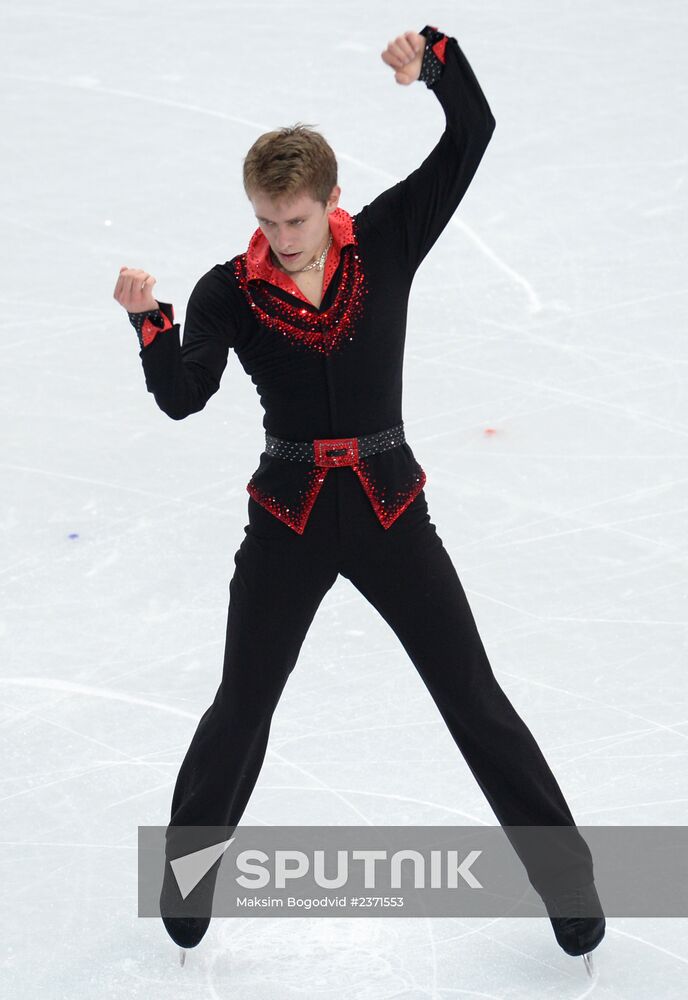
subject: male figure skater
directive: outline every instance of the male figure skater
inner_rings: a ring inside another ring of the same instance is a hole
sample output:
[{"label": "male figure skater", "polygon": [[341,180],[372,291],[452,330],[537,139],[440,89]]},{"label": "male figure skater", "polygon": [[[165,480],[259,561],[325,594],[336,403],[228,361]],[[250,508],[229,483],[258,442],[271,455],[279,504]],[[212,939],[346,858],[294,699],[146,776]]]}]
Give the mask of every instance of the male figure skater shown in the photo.
[{"label": "male figure skater", "polygon": [[243,183],[259,224],[244,252],[210,269],[195,285],[188,304],[182,346],[172,305],[152,298],[153,277],[140,269],[122,268],[113,296],[125,307],[138,334],[146,384],[161,409],[176,421],[202,409],[219,387],[230,347],[256,385],[263,408],[266,447],[248,484],[248,520],[231,581],[222,679],[213,703],[203,715],[182,764],[173,793],[161,906],[166,929],[182,949],[198,944],[208,926],[210,915],[173,916],[178,893],[169,871],[178,827],[208,826],[234,828],[243,813],[263,763],[273,713],[320,602],[341,572],[391,625],[430,692],[455,741],[502,826],[567,827],[575,836],[553,867],[515,836],[512,840],[533,885],[545,901],[559,944],[568,954],[588,956],[604,936],[605,923],[594,886],[592,858],[553,775],[534,738],[496,681],[457,573],[430,518],[423,487],[427,478],[405,438],[402,416],[402,368],[408,298],[414,274],[455,211],[479,165],[496,124],[488,103],[456,39],[429,25],[396,37],[381,55],[400,85],[421,81],[435,93],[446,115],[446,130],[419,167],[352,216],[340,206],[335,153],[321,134],[299,124],[258,137],[244,160]]}]

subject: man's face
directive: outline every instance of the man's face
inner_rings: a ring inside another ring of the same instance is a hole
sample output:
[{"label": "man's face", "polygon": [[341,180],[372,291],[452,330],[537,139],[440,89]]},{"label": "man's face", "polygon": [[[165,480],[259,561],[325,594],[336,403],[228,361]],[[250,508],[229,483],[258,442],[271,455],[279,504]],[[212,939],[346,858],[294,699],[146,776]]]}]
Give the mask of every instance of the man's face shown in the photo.
[{"label": "man's face", "polygon": [[[327,242],[329,227],[329,215],[336,209],[341,189],[337,184],[333,189],[326,207],[305,193],[288,202],[274,201],[264,193],[254,193],[250,199],[258,222],[281,266],[286,270],[295,272],[305,267],[316,255],[321,253]],[[285,256],[294,251],[296,256]]]}]

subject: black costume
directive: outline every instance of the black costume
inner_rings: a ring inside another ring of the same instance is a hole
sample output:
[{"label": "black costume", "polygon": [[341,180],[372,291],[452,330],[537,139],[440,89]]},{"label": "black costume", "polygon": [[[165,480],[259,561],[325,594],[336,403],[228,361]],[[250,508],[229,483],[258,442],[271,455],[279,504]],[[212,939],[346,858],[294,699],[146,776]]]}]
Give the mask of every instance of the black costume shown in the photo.
[{"label": "black costume", "polygon": [[[454,213],[478,167],[496,122],[457,40],[428,25],[421,78],[436,95],[446,114],[446,127],[435,148],[409,177],[387,189],[353,217],[339,207],[329,216],[333,242],[326,264],[321,306],[313,306],[288,275],[270,264],[268,239],[257,229],[246,252],[211,268],[197,283],[188,302],[182,347],[171,303],[160,303],[160,310],[130,316],[139,333],[146,384],[162,410],[177,420],[202,409],[218,388],[231,348],[256,385],[265,413],[266,448],[248,485],[248,520],[231,581],[222,681],[191,742],[175,785],[168,834],[177,826],[234,826],[239,822],[262,766],[273,713],[321,600],[341,572],[371,602],[395,632],[421,676],[501,825],[576,826],[562,793],[535,740],[495,679],[459,578],[430,517],[424,491],[425,476],[402,432],[402,369],[408,298],[414,273]],[[547,870],[518,841],[514,844],[536,889],[582,886],[592,882],[592,858],[580,834],[572,851]]]}]

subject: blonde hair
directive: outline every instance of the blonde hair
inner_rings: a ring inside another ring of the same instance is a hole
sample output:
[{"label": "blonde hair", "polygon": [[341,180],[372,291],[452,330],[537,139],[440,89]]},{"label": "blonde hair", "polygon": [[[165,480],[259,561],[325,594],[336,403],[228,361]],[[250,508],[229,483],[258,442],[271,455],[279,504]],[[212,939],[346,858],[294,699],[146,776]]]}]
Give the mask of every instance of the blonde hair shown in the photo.
[{"label": "blonde hair", "polygon": [[263,192],[272,199],[289,201],[305,193],[325,206],[333,188],[337,183],[337,161],[333,150],[322,134],[305,124],[297,123],[293,126],[280,128],[263,134],[253,143],[243,161],[243,179],[244,189],[250,200],[254,193]]}]

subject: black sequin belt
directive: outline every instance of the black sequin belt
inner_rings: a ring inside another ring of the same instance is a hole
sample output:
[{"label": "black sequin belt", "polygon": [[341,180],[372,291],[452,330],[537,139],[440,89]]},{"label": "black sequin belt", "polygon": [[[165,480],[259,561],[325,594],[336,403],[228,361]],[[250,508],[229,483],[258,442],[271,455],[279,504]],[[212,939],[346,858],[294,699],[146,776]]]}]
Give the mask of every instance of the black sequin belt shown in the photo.
[{"label": "black sequin belt", "polygon": [[367,435],[352,438],[318,439],[311,441],[299,442],[281,439],[265,432],[266,451],[269,455],[294,461],[314,463],[320,466],[356,465],[359,458],[387,450],[406,442],[403,422],[397,426]]}]

